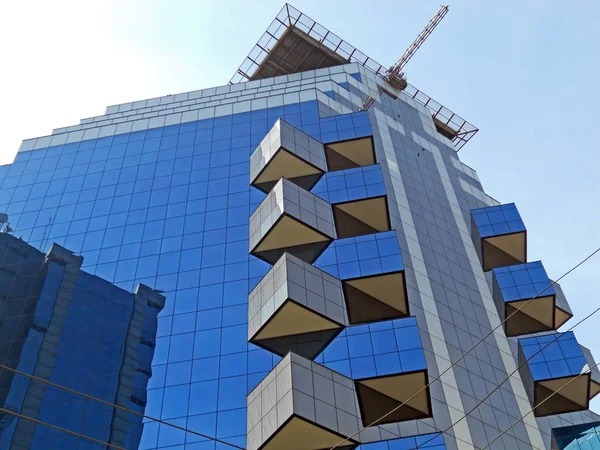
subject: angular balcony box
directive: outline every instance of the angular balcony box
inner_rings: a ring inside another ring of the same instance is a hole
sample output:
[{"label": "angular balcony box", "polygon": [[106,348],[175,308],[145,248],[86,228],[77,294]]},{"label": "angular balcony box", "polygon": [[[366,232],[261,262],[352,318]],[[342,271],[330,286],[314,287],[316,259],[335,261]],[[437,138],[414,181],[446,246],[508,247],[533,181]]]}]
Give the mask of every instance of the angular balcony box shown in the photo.
[{"label": "angular balcony box", "polygon": [[279,119],[260,144],[251,155],[250,162],[250,173],[251,185],[267,193],[271,190],[274,185],[282,178],[286,178],[305,189],[309,191],[327,170],[323,144],[291,125]]},{"label": "angular balcony box", "polygon": [[402,404],[398,410],[378,423],[382,424],[431,417],[431,402],[428,387],[428,377],[424,353],[415,317],[350,327],[341,332],[315,361],[354,380],[361,409],[361,417],[365,426],[376,420]]},{"label": "angular balcony box", "polygon": [[[289,353],[247,397],[247,450],[326,450],[336,445],[345,438],[357,432],[360,428],[360,420],[355,388],[351,380],[293,353]],[[336,448],[347,450],[356,448],[358,441],[349,438],[345,443]]]},{"label": "angular balcony box", "polygon": [[534,410],[534,414],[538,417],[572,412],[588,409],[590,400],[600,392],[600,373],[589,350],[578,343],[573,332],[553,333],[527,338],[519,339],[519,365],[523,364],[520,370],[523,381]]},{"label": "angular balcony box", "polygon": [[397,237],[394,231],[352,238],[340,239],[333,242],[315,263],[315,266],[342,280],[343,291],[350,324],[357,324],[405,317],[409,315],[409,308],[405,278],[405,272]]},{"label": "angular balcony box", "polygon": [[251,254],[269,263],[273,264],[286,252],[312,264],[336,236],[333,215],[330,204],[284,178],[275,185],[250,218],[250,237],[249,246]]},{"label": "angular balcony box", "polygon": [[[356,369],[353,373],[364,427],[372,423],[398,407],[394,412],[378,422],[379,425],[389,423],[420,419],[431,417],[432,413],[430,394],[427,386],[428,378],[423,350],[418,348],[407,351],[398,350],[395,354],[393,352],[382,355],[373,356],[375,364],[371,372],[366,368]],[[418,331],[415,326],[403,331],[402,338],[406,335],[413,334],[415,339],[418,339]],[[351,365],[357,366],[363,363],[368,367],[372,367],[367,362],[368,356],[363,361],[357,360],[351,361]],[[404,371],[403,366],[410,367],[410,370]],[[360,375],[355,376],[356,371],[360,371]],[[401,346],[408,345],[402,342]]]},{"label": "angular balcony box", "polygon": [[312,192],[332,204],[338,238],[347,238],[391,230],[386,192],[380,165],[374,165],[370,166],[336,172],[327,173],[315,186]]},{"label": "angular balcony box", "polygon": [[291,351],[309,359],[314,359],[343,328],[348,325],[347,315],[340,281],[327,273],[285,252],[249,295],[249,327],[248,331],[249,341],[281,356]]},{"label": "angular balcony box", "polygon": [[508,336],[517,336],[545,331],[556,330],[572,317],[561,290],[559,296],[540,261],[493,269],[493,296],[502,321],[508,318],[504,324],[505,331]]},{"label": "angular balcony box", "polygon": [[495,268],[524,263],[527,261],[527,231],[515,205],[515,203],[472,210],[472,237],[482,263],[484,272]]}]

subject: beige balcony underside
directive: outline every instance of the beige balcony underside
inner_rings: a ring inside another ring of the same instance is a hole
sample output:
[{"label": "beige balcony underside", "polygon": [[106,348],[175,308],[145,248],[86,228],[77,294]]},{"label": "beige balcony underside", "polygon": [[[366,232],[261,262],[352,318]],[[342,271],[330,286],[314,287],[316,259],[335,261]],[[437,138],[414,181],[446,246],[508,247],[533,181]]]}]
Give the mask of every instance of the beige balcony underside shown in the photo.
[{"label": "beige balcony underside", "polygon": [[329,171],[336,171],[371,165],[376,163],[376,160],[372,137],[366,137],[353,140],[329,144],[325,146],[326,157],[328,165]]},{"label": "beige balcony underside", "polygon": [[525,263],[527,258],[526,253],[526,232],[517,233],[491,237],[482,239],[482,250],[484,271],[488,271],[497,268]]},{"label": "beige balcony underside", "polygon": [[505,327],[507,336],[519,336],[543,331],[556,330],[572,317],[572,315],[555,306],[556,302],[555,295],[549,296],[538,297],[532,300],[530,299],[510,302],[506,303],[506,314],[507,320]]},{"label": "beige balcony underside", "polygon": [[391,230],[386,200],[385,196],[366,199],[337,204],[333,206],[333,210],[338,238],[344,238],[353,237]]},{"label": "beige balcony underside", "polygon": [[408,316],[409,311],[404,278],[404,274],[400,272],[371,276],[344,281],[345,294],[350,323],[354,324],[365,323],[380,320],[385,320]]},{"label": "beige balcony underside", "polygon": [[329,238],[308,226],[289,216],[284,216],[273,227],[254,250],[254,252],[259,252],[314,243],[329,241]]},{"label": "beige balcony underside", "polygon": [[274,338],[337,329],[342,326],[288,299],[274,314],[271,319],[265,325],[255,336],[252,340],[258,340]]},{"label": "beige balcony underside", "polygon": [[[298,417],[294,417],[283,426],[266,444],[261,447],[261,450],[327,450],[337,445],[343,438],[343,437]],[[351,445],[344,445],[338,448],[345,450],[356,447],[356,442],[351,441]]]},{"label": "beige balcony underside", "polygon": [[291,153],[284,148],[280,148],[267,163],[262,171],[251,184],[267,193],[282,177],[294,182],[305,189],[310,190],[324,172],[306,161]]},{"label": "beige balcony underside", "polygon": [[380,422],[380,424],[425,418],[431,416],[429,393],[427,386],[427,375],[425,371],[408,373],[356,381],[363,422],[365,424],[371,423],[393,410],[396,410]]},{"label": "beige balcony underside", "polygon": [[580,376],[564,377],[564,378],[539,381],[535,383],[535,405],[540,405],[535,408],[535,414],[537,417],[583,410],[588,408],[590,396],[590,385],[591,381],[589,372]]},{"label": "beige balcony underside", "polygon": [[284,214],[271,228],[263,237],[250,253],[272,264],[274,264],[286,251],[308,263],[312,264],[329,244],[332,239],[309,226],[292,217]]}]

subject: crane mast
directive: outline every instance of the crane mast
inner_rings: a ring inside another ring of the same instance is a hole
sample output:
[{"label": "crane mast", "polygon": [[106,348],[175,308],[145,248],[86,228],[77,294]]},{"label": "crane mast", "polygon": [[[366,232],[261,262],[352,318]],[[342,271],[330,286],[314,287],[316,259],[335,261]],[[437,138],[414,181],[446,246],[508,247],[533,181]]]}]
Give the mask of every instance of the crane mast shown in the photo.
[{"label": "crane mast", "polygon": [[384,79],[396,89],[402,90],[407,87],[407,82],[403,73],[402,70],[413,56],[442,20],[448,12],[449,9],[447,5],[442,5],[439,10],[420,33],[396,63],[389,68]]}]

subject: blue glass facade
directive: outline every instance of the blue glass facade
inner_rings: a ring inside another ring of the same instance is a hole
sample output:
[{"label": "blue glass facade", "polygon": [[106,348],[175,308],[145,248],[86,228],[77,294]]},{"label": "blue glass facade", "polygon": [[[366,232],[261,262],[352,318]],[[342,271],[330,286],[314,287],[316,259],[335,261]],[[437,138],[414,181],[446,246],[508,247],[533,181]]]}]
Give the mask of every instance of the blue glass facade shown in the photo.
[{"label": "blue glass facade", "polygon": [[417,371],[426,369],[426,363],[417,325],[415,318],[407,318],[364,325],[359,325],[347,328],[339,334],[315,361],[352,379],[357,380],[400,373]]},{"label": "blue glass facade", "polygon": [[339,239],[334,241],[315,262],[315,266],[336,277],[343,280],[354,278],[363,277],[393,272],[402,271],[404,267],[395,231],[391,231],[352,238]]},{"label": "blue glass facade", "polygon": [[312,192],[332,204],[386,195],[385,187],[382,173],[379,165],[373,165],[358,168],[326,173],[312,189]]},{"label": "blue glass facade", "polygon": [[[247,295],[271,266],[248,255],[248,217],[266,195],[249,186],[249,156],[279,117],[324,142],[362,137],[372,133],[367,114],[363,113],[320,119],[315,101],[155,129],[19,153],[13,165],[1,167],[0,209],[8,213],[16,233],[36,247],[46,249],[53,241],[83,255],[83,269],[128,291],[140,283],[162,290],[167,300],[159,318],[155,352],[145,413],[244,446],[246,432],[245,402],[247,393],[273,368],[279,357],[247,343]],[[191,438],[175,429],[149,421],[145,426],[140,449],[182,444]],[[201,403],[189,400],[199,396],[205,399]]]}]

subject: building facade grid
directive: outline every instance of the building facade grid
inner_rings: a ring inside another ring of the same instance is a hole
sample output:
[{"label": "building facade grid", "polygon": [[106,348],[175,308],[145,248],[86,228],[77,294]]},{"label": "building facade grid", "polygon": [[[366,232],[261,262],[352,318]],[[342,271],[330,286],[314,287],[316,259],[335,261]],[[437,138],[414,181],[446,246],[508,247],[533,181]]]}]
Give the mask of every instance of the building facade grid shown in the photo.
[{"label": "building facade grid", "polygon": [[[250,185],[250,156],[279,118],[325,145],[372,136],[377,165],[326,174],[311,192],[326,202],[333,203],[386,194],[391,231],[334,241],[314,265],[341,280],[389,272],[404,272],[410,317],[346,327],[314,361],[353,380],[425,369],[433,380],[501,322],[490,287],[471,237],[471,210],[499,206],[483,189],[474,170],[461,163],[450,141],[437,132],[429,110],[399,91],[396,98],[377,89],[386,83],[356,63],[329,68],[113,106],[102,116],[82,120],[80,125],[56,129],[52,135],[25,141],[13,164],[0,167],[0,210],[8,213],[13,233],[45,253],[54,242],[84,257],[82,269],[131,293],[139,283],[161,290],[167,299],[159,317],[145,408],[147,414],[243,447],[247,444],[247,397],[279,363],[282,357],[248,342],[248,296],[272,266],[250,254],[250,217],[268,195]],[[435,434],[460,418],[518,367],[517,341],[499,330],[429,387],[432,417],[374,426],[360,433],[363,450],[411,448],[430,439],[422,448],[479,449],[532,408],[520,376],[516,374],[476,410],[444,436]],[[550,449],[554,428],[597,421],[599,416],[588,410],[537,418],[529,415],[503,436],[496,448]],[[139,449],[221,449],[227,446],[145,419]],[[35,448],[61,448],[63,437],[42,432]],[[502,220],[487,216],[492,227],[501,222],[522,231],[522,222],[514,223],[509,208]],[[367,95],[376,99],[371,110],[357,112]],[[78,442],[76,448],[101,448],[95,444]],[[94,433],[84,423],[80,431]]]}]

